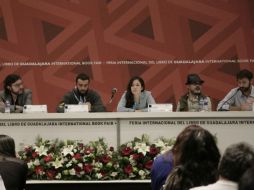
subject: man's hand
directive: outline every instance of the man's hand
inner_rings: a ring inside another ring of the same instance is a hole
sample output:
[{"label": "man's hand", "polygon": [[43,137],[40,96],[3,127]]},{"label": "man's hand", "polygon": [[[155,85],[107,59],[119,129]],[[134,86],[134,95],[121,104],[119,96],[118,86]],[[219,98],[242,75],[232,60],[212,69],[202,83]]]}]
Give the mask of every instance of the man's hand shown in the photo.
[{"label": "man's hand", "polygon": [[17,113],[21,113],[23,111],[23,107],[18,105],[16,105],[15,108],[14,112]]},{"label": "man's hand", "polygon": [[250,104],[246,103],[246,104],[241,105],[241,107],[240,107],[242,111],[252,111],[252,104]]}]

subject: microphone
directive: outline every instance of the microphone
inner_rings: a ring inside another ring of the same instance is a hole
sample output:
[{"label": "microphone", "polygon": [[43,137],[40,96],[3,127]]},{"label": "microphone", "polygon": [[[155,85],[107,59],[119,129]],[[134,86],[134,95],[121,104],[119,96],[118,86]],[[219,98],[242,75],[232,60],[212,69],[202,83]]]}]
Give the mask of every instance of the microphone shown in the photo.
[{"label": "microphone", "polygon": [[114,97],[117,91],[117,88],[112,88],[111,95],[109,102],[110,103],[112,103]]},{"label": "microphone", "polygon": [[4,104],[5,102],[6,104],[6,101],[2,96],[1,98]]},{"label": "microphone", "polygon": [[228,101],[232,99],[238,92],[240,89],[240,87],[239,87],[234,94],[223,103],[218,110],[219,111],[230,111],[226,109],[223,109],[223,107],[227,102],[228,104]]}]

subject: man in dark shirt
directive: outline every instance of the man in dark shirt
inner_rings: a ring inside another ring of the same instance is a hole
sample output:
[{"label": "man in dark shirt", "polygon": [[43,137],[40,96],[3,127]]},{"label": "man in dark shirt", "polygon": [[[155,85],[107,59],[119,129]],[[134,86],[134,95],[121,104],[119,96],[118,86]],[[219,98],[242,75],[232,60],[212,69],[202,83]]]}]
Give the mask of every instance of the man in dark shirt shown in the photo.
[{"label": "man in dark shirt", "polygon": [[0,91],[0,112],[5,112],[5,107],[7,103],[10,104],[10,112],[18,113],[22,113],[23,111],[23,106],[32,104],[32,91],[29,89],[24,89],[23,83],[21,78],[19,75],[13,74],[11,74],[7,76],[4,81],[4,90],[2,91]]},{"label": "man in dark shirt", "polygon": [[106,110],[100,97],[98,93],[93,90],[89,89],[89,85],[90,81],[89,77],[85,74],[83,72],[76,77],[76,87],[71,91],[65,94],[58,106],[57,108],[57,112],[63,113],[64,111],[64,106],[67,104],[84,104],[88,105],[88,108],[89,112],[105,112]]}]

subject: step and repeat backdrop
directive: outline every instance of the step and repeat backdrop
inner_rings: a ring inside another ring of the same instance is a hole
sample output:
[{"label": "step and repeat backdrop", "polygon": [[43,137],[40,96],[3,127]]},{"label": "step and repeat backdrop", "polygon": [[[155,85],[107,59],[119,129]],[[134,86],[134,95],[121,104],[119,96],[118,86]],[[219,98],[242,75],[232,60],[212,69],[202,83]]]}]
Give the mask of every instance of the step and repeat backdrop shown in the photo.
[{"label": "step and repeat backdrop", "polygon": [[[22,76],[25,87],[33,90],[33,104],[48,104],[48,112],[54,112],[57,105],[63,95],[75,86],[75,78],[77,74],[83,72],[88,74],[91,78],[91,88],[99,92],[108,111],[115,111],[118,102],[127,85],[130,78],[134,76],[140,76],[145,80],[146,89],[150,90],[158,103],[173,103],[175,109],[178,98],[186,92],[186,76],[190,73],[197,73],[205,82],[203,86],[204,93],[210,96],[213,101],[213,109],[229,90],[237,85],[235,75],[240,69],[248,69],[254,72],[254,2],[249,0],[116,0],[0,0],[0,83],[9,73],[15,73]],[[109,103],[113,87],[118,89],[113,101]]]}]

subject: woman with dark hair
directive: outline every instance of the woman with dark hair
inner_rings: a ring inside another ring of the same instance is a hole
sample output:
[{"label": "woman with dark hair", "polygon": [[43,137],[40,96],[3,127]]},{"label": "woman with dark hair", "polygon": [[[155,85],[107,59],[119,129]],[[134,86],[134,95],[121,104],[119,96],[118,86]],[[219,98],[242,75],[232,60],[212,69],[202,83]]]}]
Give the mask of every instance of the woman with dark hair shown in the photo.
[{"label": "woman with dark hair", "polygon": [[[152,190],[160,190],[163,185],[165,184],[165,179],[166,181],[167,177],[172,170],[173,168],[173,155],[172,150],[169,150],[164,153],[156,157],[156,158],[153,163],[151,170],[151,182]],[[185,127],[182,132],[178,135],[177,141],[178,142],[174,144],[173,150],[176,145],[177,147],[180,141],[181,143],[182,138],[188,134],[193,130],[196,128],[200,128],[199,126],[195,125],[191,125],[186,127]]]},{"label": "woman with dark hair", "polygon": [[167,178],[163,190],[189,190],[190,188],[213,183],[217,180],[218,176],[218,172],[217,170],[220,158],[220,154],[213,136],[210,132],[206,130],[199,126],[191,125],[184,129],[178,136],[175,144],[172,150],[174,167],[172,171]]},{"label": "woman with dark hair", "polygon": [[28,169],[27,164],[21,160],[17,158],[16,157],[15,148],[15,144],[14,139],[6,135],[0,135],[0,174],[4,182],[4,183],[6,190],[23,190],[25,187],[26,181],[26,177]]},{"label": "woman with dark hair", "polygon": [[152,96],[150,91],[146,91],[145,88],[145,84],[143,79],[139,77],[136,76],[136,77],[131,78],[129,82],[127,87],[127,91],[123,94],[118,104],[117,109],[118,112],[138,112],[142,111],[144,112],[148,110],[148,104],[154,104],[155,102],[154,98]]}]

